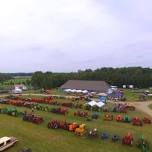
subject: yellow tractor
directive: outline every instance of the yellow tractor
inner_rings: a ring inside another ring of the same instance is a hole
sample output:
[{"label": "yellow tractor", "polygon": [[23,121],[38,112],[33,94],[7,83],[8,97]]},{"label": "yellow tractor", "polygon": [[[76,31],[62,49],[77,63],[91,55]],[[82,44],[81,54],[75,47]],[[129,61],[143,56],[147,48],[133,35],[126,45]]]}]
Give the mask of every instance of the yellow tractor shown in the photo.
[{"label": "yellow tractor", "polygon": [[79,128],[76,128],[75,133],[75,134],[79,136],[83,136],[86,132],[87,130],[86,129],[86,125],[85,124],[81,124],[80,126],[79,124]]}]

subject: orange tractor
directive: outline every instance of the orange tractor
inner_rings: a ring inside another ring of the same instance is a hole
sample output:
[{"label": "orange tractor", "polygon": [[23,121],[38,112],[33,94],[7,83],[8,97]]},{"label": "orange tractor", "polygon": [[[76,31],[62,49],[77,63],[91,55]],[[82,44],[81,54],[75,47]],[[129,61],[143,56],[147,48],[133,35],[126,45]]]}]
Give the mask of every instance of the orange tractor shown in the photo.
[{"label": "orange tractor", "polygon": [[75,132],[76,128],[78,128],[80,126],[75,122],[69,125],[69,131],[74,132]]},{"label": "orange tractor", "polygon": [[107,121],[112,121],[113,119],[113,115],[107,114],[104,116],[104,120]]},{"label": "orange tractor", "polygon": [[117,115],[116,118],[117,123],[118,122],[122,122],[123,120],[123,116],[121,115]]}]

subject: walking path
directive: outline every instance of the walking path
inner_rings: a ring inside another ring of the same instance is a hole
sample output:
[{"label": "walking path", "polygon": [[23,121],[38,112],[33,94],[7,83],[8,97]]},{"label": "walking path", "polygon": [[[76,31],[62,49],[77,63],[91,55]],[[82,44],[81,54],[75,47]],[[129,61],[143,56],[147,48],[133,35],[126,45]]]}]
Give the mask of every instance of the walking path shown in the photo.
[{"label": "walking path", "polygon": [[136,109],[137,109],[147,114],[152,117],[152,109],[151,109],[148,107],[151,103],[152,105],[152,101],[148,101],[144,102],[128,102],[130,103],[136,107]]}]

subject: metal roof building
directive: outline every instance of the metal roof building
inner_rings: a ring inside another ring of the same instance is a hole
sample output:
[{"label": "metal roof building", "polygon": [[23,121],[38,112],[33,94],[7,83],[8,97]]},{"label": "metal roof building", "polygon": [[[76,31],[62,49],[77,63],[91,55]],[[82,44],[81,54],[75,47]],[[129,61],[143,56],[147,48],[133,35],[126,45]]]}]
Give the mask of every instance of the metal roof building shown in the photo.
[{"label": "metal roof building", "polygon": [[59,88],[64,89],[75,89],[82,90],[86,90],[94,92],[107,93],[108,89],[110,88],[109,84],[104,81],[96,81],[80,80],[70,80],[68,81]]}]

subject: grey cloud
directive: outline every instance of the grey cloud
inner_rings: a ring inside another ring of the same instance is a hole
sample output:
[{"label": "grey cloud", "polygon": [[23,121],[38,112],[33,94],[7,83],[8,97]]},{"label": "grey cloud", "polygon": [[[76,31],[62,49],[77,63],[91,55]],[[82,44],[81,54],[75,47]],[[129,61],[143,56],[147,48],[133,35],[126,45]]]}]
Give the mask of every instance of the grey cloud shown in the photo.
[{"label": "grey cloud", "polygon": [[102,0],[104,1],[96,0],[60,0],[56,1],[50,0],[21,0],[4,0],[6,1],[0,1],[0,58],[1,62],[0,66],[1,72],[17,72],[22,71],[29,72],[38,70],[49,71],[75,71],[79,69],[92,68],[93,69],[104,66],[147,66],[152,67],[150,57],[152,46],[151,44],[152,40],[152,31],[151,27],[152,23],[152,19],[149,17],[152,13],[151,6],[152,2],[149,0],[128,0],[124,1],[120,0],[116,1],[110,0]]}]

